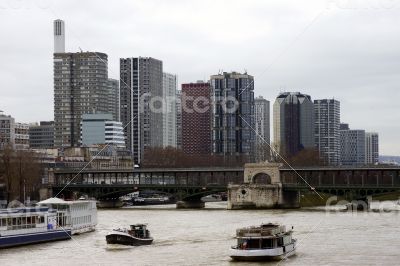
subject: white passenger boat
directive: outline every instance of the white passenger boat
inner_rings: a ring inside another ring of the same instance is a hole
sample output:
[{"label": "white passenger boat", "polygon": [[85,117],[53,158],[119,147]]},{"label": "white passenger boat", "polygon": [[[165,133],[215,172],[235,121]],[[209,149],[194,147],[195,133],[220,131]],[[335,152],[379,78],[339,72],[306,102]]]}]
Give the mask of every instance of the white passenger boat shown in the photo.
[{"label": "white passenger boat", "polygon": [[46,206],[58,210],[58,212],[63,213],[67,216],[69,220],[67,221],[71,226],[72,234],[79,234],[94,231],[97,224],[97,214],[96,201],[90,200],[67,201],[57,198],[49,198],[49,199],[42,201],[37,204],[40,206]]},{"label": "white passenger boat", "polygon": [[53,241],[71,239],[71,230],[68,222],[68,218],[64,213],[60,213],[55,210],[44,207],[38,207],[36,208],[23,208],[1,209],[0,212],[0,248],[4,248],[30,244]]},{"label": "white passenger boat", "polygon": [[235,260],[246,261],[252,261],[275,260],[286,258],[295,254],[296,246],[296,239],[292,239],[292,230],[286,231],[285,226],[276,224],[269,223],[256,227],[250,227],[237,229],[236,235],[237,241],[237,245],[230,248],[230,257]]}]

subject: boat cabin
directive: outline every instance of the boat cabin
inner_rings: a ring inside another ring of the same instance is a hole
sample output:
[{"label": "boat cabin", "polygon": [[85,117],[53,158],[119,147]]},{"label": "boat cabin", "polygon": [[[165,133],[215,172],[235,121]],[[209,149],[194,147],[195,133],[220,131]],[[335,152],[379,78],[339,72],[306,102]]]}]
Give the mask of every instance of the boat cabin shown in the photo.
[{"label": "boat cabin", "polygon": [[237,230],[237,241],[238,239],[237,248],[240,249],[272,249],[288,245],[292,242],[292,231],[286,231],[285,226],[278,225],[274,224],[263,224],[258,227],[254,227],[242,228]]},{"label": "boat cabin", "polygon": [[130,225],[130,228],[129,233],[133,236],[139,238],[150,238],[150,233],[148,229],[147,231],[147,225],[143,224],[137,224],[133,225]]}]

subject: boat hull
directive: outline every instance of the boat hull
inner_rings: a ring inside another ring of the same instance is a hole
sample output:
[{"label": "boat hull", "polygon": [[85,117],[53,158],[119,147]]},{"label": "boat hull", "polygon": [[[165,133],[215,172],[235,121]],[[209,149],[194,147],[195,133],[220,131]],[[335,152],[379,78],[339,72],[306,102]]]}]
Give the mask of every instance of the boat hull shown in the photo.
[{"label": "boat hull", "polygon": [[243,249],[231,248],[230,252],[230,256],[233,260],[242,261],[268,261],[281,260],[289,257],[296,254],[296,247],[294,243],[283,247],[285,248],[281,247],[273,249]]},{"label": "boat hull", "polygon": [[0,237],[0,248],[6,248],[19,246],[39,243],[71,239],[71,230],[70,229],[66,230],[58,230],[42,232],[26,234],[13,235]]},{"label": "boat hull", "polygon": [[145,238],[147,239],[138,238],[131,236],[127,234],[111,233],[107,235],[106,234],[106,238],[107,244],[116,244],[134,246],[148,245],[152,244],[153,240],[152,238]]}]

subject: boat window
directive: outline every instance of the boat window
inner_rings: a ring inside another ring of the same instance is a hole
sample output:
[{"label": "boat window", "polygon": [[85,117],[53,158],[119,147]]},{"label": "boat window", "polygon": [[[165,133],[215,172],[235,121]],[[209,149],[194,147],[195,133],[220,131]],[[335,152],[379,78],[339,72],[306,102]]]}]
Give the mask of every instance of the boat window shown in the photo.
[{"label": "boat window", "polygon": [[275,247],[273,245],[273,239],[263,239],[262,242],[262,248],[271,248]]},{"label": "boat window", "polygon": [[5,226],[7,226],[7,219],[6,218],[2,218],[0,222],[2,224],[0,225],[4,227]]},{"label": "boat window", "polygon": [[40,216],[40,223],[44,223],[44,216]]}]

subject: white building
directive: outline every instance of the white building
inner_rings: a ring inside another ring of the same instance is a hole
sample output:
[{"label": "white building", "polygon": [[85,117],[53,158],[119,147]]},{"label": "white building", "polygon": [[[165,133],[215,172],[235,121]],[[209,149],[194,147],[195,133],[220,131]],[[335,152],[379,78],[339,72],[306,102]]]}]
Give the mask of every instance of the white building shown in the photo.
[{"label": "white building", "polygon": [[54,53],[64,53],[65,51],[65,25],[63,20],[60,20],[58,19],[54,21]]},{"label": "white building", "polygon": [[163,120],[163,146],[165,147],[169,146],[173,147],[177,147],[177,137],[176,114],[176,106],[177,80],[177,76],[172,74],[167,73],[163,73],[163,97],[164,101]]},{"label": "white building", "polygon": [[15,123],[15,148],[18,150],[25,150],[29,149],[29,124],[23,123]]},{"label": "white building", "polygon": [[319,100],[314,100],[314,107],[315,129],[315,145],[319,152],[321,157],[330,165],[338,165],[340,161],[340,102],[334,99],[323,99]]},{"label": "white building", "polygon": [[365,135],[365,153],[366,151],[365,160],[366,158],[365,163],[368,165],[373,165],[379,163],[379,137],[378,133],[374,132],[367,132]]},{"label": "white building", "polygon": [[256,154],[256,161],[265,161],[270,159],[270,102],[261,96],[255,99],[255,119],[256,141],[256,148],[255,146]]},{"label": "white building", "polygon": [[87,146],[103,144],[110,144],[114,145],[118,147],[125,148],[125,140],[122,123],[117,121],[112,121],[112,114],[84,114],[82,118],[81,127],[81,146]]}]

